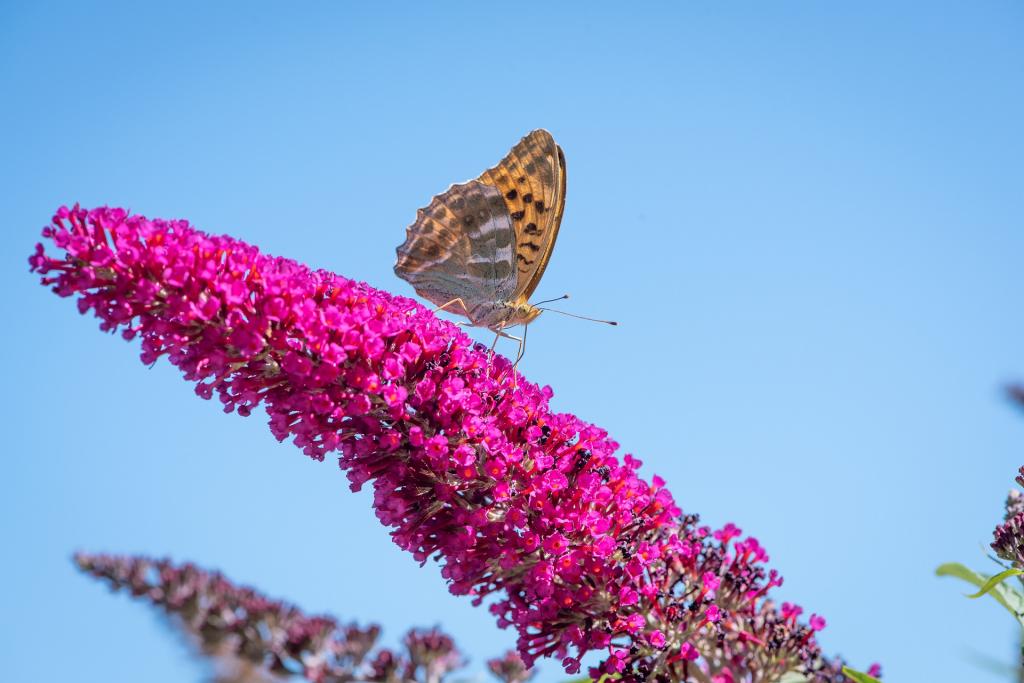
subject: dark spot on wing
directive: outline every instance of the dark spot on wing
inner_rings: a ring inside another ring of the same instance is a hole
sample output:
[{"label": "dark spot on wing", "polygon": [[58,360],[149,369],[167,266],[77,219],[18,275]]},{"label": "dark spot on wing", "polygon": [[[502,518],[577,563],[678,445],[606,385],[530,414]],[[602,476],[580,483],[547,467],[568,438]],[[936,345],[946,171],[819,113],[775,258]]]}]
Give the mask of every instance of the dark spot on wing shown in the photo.
[{"label": "dark spot on wing", "polygon": [[533,252],[539,251],[540,246],[532,242],[524,242],[523,245],[525,247],[529,247]]},{"label": "dark spot on wing", "polygon": [[514,200],[518,195],[517,190],[513,189],[508,192],[505,195],[508,200]]},{"label": "dark spot on wing", "polygon": [[523,199],[524,203],[528,204],[532,202],[533,201],[533,197],[532,193],[528,193],[524,195],[523,194]]},{"label": "dark spot on wing", "polygon": [[534,204],[536,209],[538,213],[542,213],[545,209],[544,202],[541,200],[537,200]]},{"label": "dark spot on wing", "polygon": [[511,213],[511,217],[512,219],[517,221],[522,219],[525,215],[525,211],[520,210],[522,211],[518,211]]}]

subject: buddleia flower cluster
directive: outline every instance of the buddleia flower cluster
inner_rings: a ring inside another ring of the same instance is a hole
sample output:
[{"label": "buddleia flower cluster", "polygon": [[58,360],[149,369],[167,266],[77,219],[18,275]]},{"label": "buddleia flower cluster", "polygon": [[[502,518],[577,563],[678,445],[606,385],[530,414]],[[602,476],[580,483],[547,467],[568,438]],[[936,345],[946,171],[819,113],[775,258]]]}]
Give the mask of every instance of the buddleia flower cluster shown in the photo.
[{"label": "buddleia flower cluster", "polygon": [[[1019,490],[1014,489],[1009,492],[1005,505],[1004,522],[995,528],[991,546],[998,556],[1002,559],[1012,563],[1015,568],[1024,570],[1024,494]],[[1021,467],[1015,481],[1024,488],[1024,467]]]},{"label": "buddleia flower cluster", "polygon": [[[1002,559],[1012,563],[1015,568],[1024,570],[1024,493],[1018,489],[1010,489],[1005,503],[1004,522],[996,527],[993,532],[993,541],[991,546],[998,556]],[[1007,394],[1010,399],[1019,406],[1024,407],[1024,386],[1016,383],[1007,387]],[[1024,467],[1021,467],[1015,480],[1019,486],[1024,487]]]},{"label": "buddleia flower cluster", "polygon": [[[111,587],[158,606],[194,640],[202,653],[231,668],[229,673],[221,672],[221,680],[284,681],[298,676],[315,683],[347,683],[357,681],[376,683],[442,683],[465,662],[450,636],[437,629],[413,629],[403,638],[404,652],[375,647],[380,633],[380,626],[341,625],[330,616],[309,616],[291,604],[269,598],[253,589],[236,585],[219,573],[204,570],[192,564],[145,557],[78,553],[74,560],[82,571],[106,581]],[[510,652],[489,666],[502,683],[525,683],[531,675],[519,661],[519,669],[513,669],[517,656]]]},{"label": "buddleia flower cluster", "polygon": [[421,563],[437,560],[451,592],[488,606],[500,626],[516,630],[519,656],[528,667],[541,657],[558,657],[569,674],[579,672],[583,656],[596,651],[601,658],[589,675],[613,674],[624,680],[741,682],[771,682],[795,671],[814,681],[843,680],[836,661],[823,657],[815,636],[825,619],[769,598],[771,589],[783,583],[760,544],[731,525],[714,531],[682,512],[659,476],[648,481],[638,476],[639,459],[616,455],[619,446],[603,429],[549,407],[552,391],[519,377],[507,359],[495,355],[412,300],[283,258],[264,255],[254,246],[225,236],[210,236],[179,220],[151,220],[114,208],[61,208],[43,234],[59,251],[53,256],[39,244],[29,264],[58,295],[77,298],[80,312],[93,311],[103,329],[141,340],[143,363],[165,359],[177,367],[203,398],[217,397],[226,411],[247,415],[262,404],[276,439],[289,439],[311,458],[336,457],[354,489],[371,484],[376,514],[397,544]]}]

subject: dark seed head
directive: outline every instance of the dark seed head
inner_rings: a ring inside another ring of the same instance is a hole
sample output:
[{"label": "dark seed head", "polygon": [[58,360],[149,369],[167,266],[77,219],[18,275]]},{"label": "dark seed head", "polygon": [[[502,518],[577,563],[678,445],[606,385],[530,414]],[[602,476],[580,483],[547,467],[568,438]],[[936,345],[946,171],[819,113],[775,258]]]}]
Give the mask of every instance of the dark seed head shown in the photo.
[{"label": "dark seed head", "polygon": [[543,434],[539,440],[539,444],[542,445],[546,444],[549,438],[551,432],[551,428],[547,425],[543,425],[541,429]]}]

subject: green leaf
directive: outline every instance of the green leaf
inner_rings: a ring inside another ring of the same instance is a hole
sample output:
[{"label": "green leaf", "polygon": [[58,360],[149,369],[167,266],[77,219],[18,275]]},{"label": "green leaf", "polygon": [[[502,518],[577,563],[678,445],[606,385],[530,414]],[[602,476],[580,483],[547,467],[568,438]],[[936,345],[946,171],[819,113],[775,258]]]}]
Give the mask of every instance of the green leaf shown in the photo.
[{"label": "green leaf", "polygon": [[[993,577],[973,571],[960,563],[946,563],[939,566],[935,571],[937,576],[952,576],[965,581],[981,589],[977,594],[967,597],[979,597],[987,593],[1012,614],[1024,628],[1024,595],[1009,586],[1000,584],[1001,580],[1006,578],[1004,572]],[[992,582],[991,586],[987,585]]]},{"label": "green leaf", "polygon": [[879,679],[869,675],[844,666],[842,669],[843,674],[856,683],[882,683]]},{"label": "green leaf", "polygon": [[1024,573],[1024,571],[1015,568],[1011,568],[991,577],[982,585],[980,591],[966,596],[973,599],[981,597],[992,590],[1006,579],[1012,576],[1018,576]]}]

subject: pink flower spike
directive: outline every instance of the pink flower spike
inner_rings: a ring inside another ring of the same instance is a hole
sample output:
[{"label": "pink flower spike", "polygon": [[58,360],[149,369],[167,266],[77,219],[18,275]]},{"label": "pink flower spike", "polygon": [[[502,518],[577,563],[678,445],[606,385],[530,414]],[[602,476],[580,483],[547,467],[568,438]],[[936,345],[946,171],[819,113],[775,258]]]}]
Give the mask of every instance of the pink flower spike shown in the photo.
[{"label": "pink flower spike", "polygon": [[[449,635],[435,629],[411,630],[404,636],[404,652],[376,647],[380,626],[361,628],[353,624],[343,625],[329,615],[309,616],[293,605],[265,596],[255,590],[235,584],[220,573],[207,571],[189,563],[180,564],[138,556],[118,556],[77,553],[73,559],[82,571],[164,611],[201,651],[221,663],[246,662],[246,675],[232,680],[263,681],[280,680],[281,670],[300,672],[299,676],[311,683],[380,680],[397,681],[387,671],[430,669],[439,681],[450,680],[449,673],[462,666],[465,660]],[[526,683],[531,676],[519,658],[513,652],[502,660],[494,660],[488,665],[506,683]],[[402,678],[403,683],[422,679]]]},{"label": "pink flower spike", "polygon": [[[50,248],[35,247],[29,265],[60,296],[73,297],[80,312],[95,315],[102,330],[139,340],[141,359],[149,365],[165,358],[205,397],[244,417],[265,409],[271,434],[316,460],[335,458],[353,490],[372,486],[374,511],[397,545],[421,563],[436,560],[451,592],[488,605],[498,624],[517,631],[519,659],[525,667],[541,657],[557,656],[572,670],[589,654],[606,653],[598,669],[632,680],[683,680],[692,676],[687,663],[727,642],[728,659],[699,662],[708,681],[728,668],[739,679],[772,680],[777,672],[798,668],[823,678],[836,669],[790,605],[779,609],[768,593],[782,582],[761,545],[730,523],[715,532],[681,510],[660,477],[649,482],[639,476],[640,459],[618,455],[619,445],[605,431],[571,414],[551,410],[552,391],[515,374],[511,361],[472,341],[463,331],[412,300],[289,259],[267,255],[246,242],[196,231],[186,221],[150,219],[113,208],[85,209],[60,208],[42,235]],[[649,353],[659,356],[670,352],[657,343]],[[673,654],[657,650],[663,636]],[[824,619],[814,616],[810,627],[824,626]]]}]

